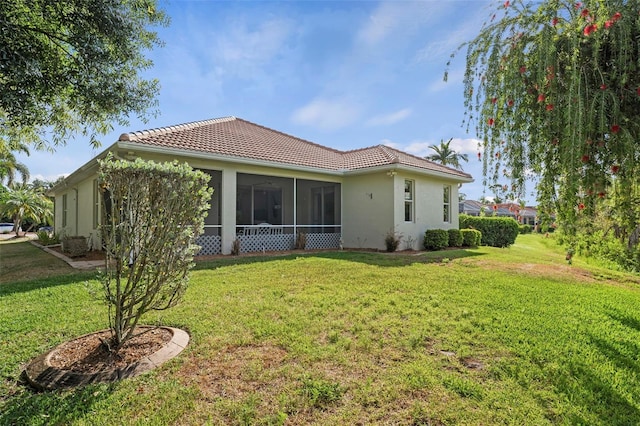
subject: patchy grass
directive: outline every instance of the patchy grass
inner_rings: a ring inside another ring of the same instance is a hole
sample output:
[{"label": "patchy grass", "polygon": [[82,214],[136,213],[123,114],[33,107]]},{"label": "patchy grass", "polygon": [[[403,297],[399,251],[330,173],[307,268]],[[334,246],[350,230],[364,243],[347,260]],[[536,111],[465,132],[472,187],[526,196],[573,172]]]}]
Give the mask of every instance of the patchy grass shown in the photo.
[{"label": "patchy grass", "polygon": [[73,273],[74,269],[65,262],[53,256],[43,254],[41,249],[27,242],[28,238],[23,238],[0,241],[0,284],[11,283],[22,281],[36,280],[53,276]]},{"label": "patchy grass", "polygon": [[[145,321],[187,328],[193,340],[183,354],[151,373],[116,384],[90,386],[82,389],[35,394],[15,383],[25,363],[48,348],[83,333],[106,327],[106,308],[90,296],[87,287],[99,290],[99,284],[87,273],[9,283],[0,286],[0,400],[0,424],[267,424],[640,424],[640,325],[638,276],[611,271],[574,259],[574,266],[567,266],[562,251],[539,235],[525,235],[511,249],[484,248],[423,254],[328,252],[270,257],[222,258],[198,264],[184,301],[176,308],[147,316]],[[29,257],[48,257],[29,251]]]}]

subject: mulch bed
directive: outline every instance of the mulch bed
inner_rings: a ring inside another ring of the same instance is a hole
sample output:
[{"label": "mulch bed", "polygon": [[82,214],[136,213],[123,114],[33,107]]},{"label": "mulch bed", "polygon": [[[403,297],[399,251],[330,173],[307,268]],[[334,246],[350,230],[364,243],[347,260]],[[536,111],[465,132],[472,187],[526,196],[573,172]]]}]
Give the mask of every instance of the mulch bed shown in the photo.
[{"label": "mulch bed", "polygon": [[136,328],[138,335],[126,341],[117,352],[109,351],[103,341],[110,342],[112,333],[108,330],[80,337],[62,344],[53,351],[49,360],[51,366],[63,370],[70,370],[81,373],[90,374],[109,369],[124,368],[156,352],[172,340],[172,334],[169,330],[161,328]]}]

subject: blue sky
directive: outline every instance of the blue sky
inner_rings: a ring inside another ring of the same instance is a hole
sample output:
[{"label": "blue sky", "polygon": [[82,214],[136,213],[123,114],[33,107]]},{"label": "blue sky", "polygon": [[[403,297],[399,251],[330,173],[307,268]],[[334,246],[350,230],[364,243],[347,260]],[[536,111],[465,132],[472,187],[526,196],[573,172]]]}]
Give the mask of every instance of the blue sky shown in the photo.
[{"label": "blue sky", "polygon": [[486,1],[443,0],[435,1],[221,1],[159,0],[171,19],[170,27],[158,29],[165,46],[148,53],[155,66],[144,74],[159,79],[162,87],[159,99],[159,116],[144,124],[133,117],[128,128],[118,128],[102,139],[102,147],[94,151],[82,137],[70,141],[66,147],[58,147],[55,153],[34,152],[28,157],[20,156],[19,160],[28,166],[33,178],[53,179],[72,172],[117,140],[122,133],[232,115],[336,149],[347,150],[385,144],[421,156],[431,153],[428,146],[453,137],[455,150],[469,154],[469,162],[463,164],[465,171],[473,175],[476,182],[464,185],[461,191],[471,200],[483,195],[481,163],[477,160],[477,138],[462,126],[464,115],[462,78],[464,70],[464,52],[453,62],[448,83],[443,83],[443,74],[450,54],[463,42],[473,39],[491,12]]}]

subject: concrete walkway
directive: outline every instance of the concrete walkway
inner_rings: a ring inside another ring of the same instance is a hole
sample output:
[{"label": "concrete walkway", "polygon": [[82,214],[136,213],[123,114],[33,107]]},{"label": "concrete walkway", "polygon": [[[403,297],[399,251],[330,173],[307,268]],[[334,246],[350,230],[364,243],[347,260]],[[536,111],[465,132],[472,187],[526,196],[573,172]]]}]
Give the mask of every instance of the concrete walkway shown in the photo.
[{"label": "concrete walkway", "polygon": [[104,260],[97,260],[89,261],[73,259],[66,256],[58,252],[47,247],[42,246],[32,241],[30,241],[31,244],[64,261],[72,267],[76,269],[85,270],[93,270],[104,266]]}]

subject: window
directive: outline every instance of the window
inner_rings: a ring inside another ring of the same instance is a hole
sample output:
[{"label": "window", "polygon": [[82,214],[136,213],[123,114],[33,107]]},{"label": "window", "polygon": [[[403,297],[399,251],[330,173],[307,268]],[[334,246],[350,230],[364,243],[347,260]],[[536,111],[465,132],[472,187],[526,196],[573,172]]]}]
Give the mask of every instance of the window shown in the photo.
[{"label": "window", "polygon": [[405,180],[404,189],[404,212],[405,222],[413,222],[414,218],[414,181],[410,180]]},{"label": "window", "polygon": [[62,227],[66,227],[67,225],[67,194],[64,194],[62,197]]},{"label": "window", "polygon": [[451,222],[451,186],[445,185],[443,189],[443,220],[446,224]]},{"label": "window", "polygon": [[93,229],[97,229],[99,225],[100,211],[100,191],[97,179],[94,179],[93,184]]}]

